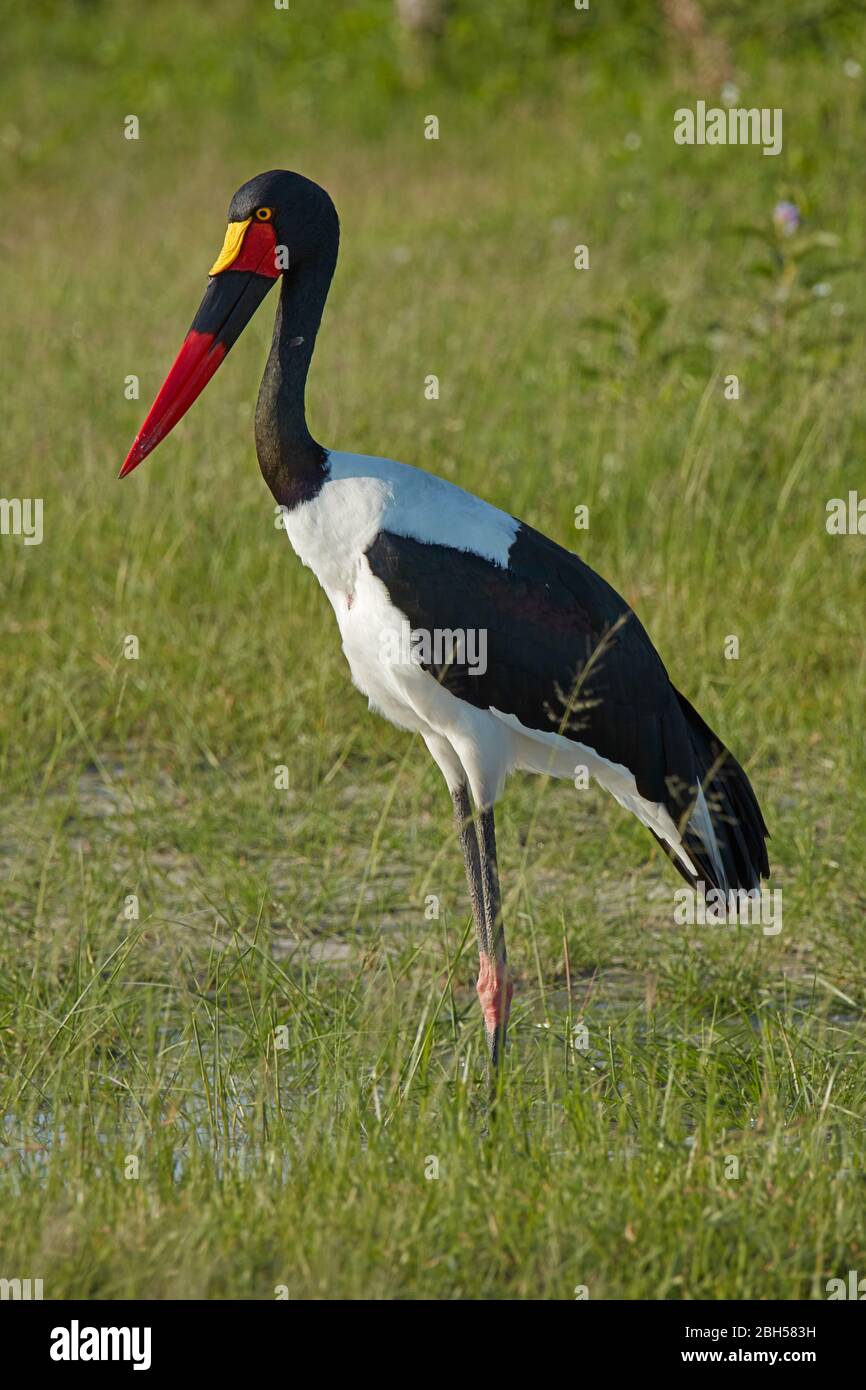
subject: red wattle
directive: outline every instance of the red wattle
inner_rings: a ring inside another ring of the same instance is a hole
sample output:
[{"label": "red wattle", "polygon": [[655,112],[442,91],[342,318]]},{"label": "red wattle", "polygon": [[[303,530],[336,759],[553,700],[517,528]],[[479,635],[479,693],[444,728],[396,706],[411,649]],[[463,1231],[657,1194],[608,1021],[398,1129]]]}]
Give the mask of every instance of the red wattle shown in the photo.
[{"label": "red wattle", "polygon": [[234,271],[250,271],[276,280],[282,272],[276,266],[276,236],[271,223],[253,221],[247,230],[240,253],[227,269]]}]

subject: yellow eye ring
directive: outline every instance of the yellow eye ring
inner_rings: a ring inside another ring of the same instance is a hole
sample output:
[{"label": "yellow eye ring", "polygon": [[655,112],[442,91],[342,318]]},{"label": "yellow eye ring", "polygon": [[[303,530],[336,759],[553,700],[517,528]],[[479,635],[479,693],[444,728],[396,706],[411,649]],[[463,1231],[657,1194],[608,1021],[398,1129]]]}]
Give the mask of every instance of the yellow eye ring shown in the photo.
[{"label": "yellow eye ring", "polygon": [[271,220],[272,216],[272,209],[265,207],[263,207],[256,210],[255,215],[256,219],[263,222]]}]

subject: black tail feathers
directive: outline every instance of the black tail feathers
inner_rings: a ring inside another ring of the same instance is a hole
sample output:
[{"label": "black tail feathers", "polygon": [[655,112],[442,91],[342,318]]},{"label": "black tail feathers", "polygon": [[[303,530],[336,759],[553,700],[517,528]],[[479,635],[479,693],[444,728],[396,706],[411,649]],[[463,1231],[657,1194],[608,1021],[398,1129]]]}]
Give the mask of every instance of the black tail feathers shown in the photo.
[{"label": "black tail feathers", "polygon": [[659,841],[683,877],[694,887],[698,882],[723,891],[760,889],[760,879],[770,873],[765,843],[768,833],[759,805],[746,773],[685,697],[675,691],[687,728],[696,770],[696,783],[700,788],[696,802],[690,788],[691,813],[682,832],[684,849],[698,872],[693,876],[669,845]]}]

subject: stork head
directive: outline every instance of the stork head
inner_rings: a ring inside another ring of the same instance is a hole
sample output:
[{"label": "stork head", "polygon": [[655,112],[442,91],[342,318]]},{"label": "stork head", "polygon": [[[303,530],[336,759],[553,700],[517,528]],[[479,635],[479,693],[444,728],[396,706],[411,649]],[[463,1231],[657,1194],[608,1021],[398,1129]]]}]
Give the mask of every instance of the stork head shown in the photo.
[{"label": "stork head", "polygon": [[296,173],[275,169],[251,179],[235,192],[228,210],[228,224],[222,248],[210,271],[207,289],[180,350],[121,468],[120,478],[130,473],[177,424],[210,380],[278,277],[292,273],[325,250],[336,252],[338,229],[337,215],[329,195],[320,186]]}]

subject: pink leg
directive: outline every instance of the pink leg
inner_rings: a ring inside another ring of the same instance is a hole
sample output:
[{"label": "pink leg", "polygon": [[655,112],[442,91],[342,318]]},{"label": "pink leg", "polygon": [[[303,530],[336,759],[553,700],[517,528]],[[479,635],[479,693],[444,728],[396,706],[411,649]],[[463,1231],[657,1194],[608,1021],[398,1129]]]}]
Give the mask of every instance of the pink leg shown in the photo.
[{"label": "pink leg", "polygon": [[493,811],[489,809],[480,813],[476,829],[467,792],[464,786],[453,793],[455,818],[463,850],[478,945],[480,970],[476,987],[484,1018],[491,1066],[494,1075],[504,1046],[514,986],[507,970],[504,930],[502,921]]},{"label": "pink leg", "polygon": [[504,1036],[508,1023],[513,992],[513,983],[510,979],[505,961],[497,962],[491,959],[487,953],[480,953],[480,970],[476,988],[482,1008],[488,1038],[492,1039],[500,1032]]},{"label": "pink leg", "polygon": [[493,809],[481,811],[478,823],[479,859],[484,896],[487,949],[480,953],[480,973],[477,988],[484,1015],[491,1065],[495,1074],[504,1049],[513,988],[508,972],[501,904]]}]

